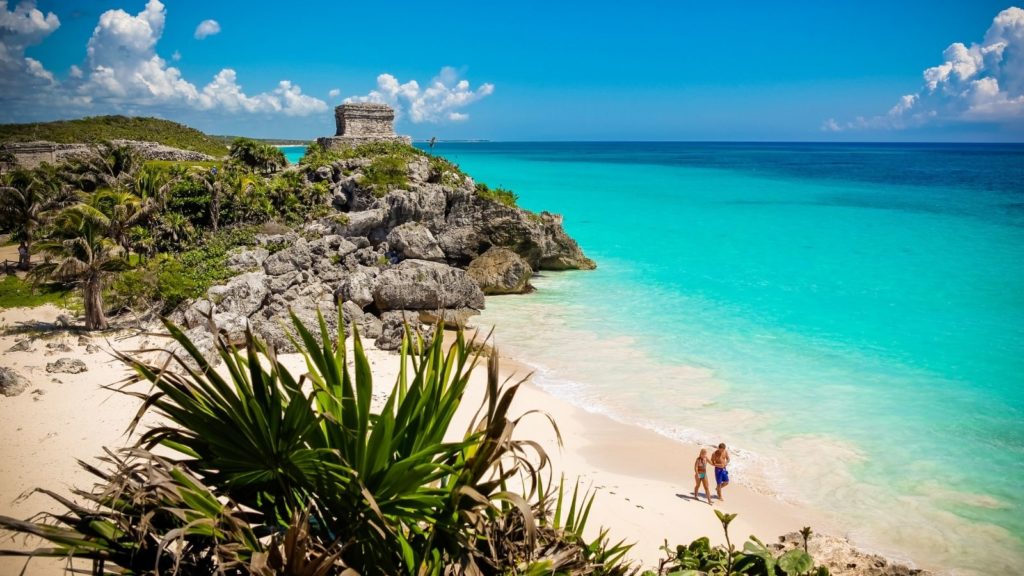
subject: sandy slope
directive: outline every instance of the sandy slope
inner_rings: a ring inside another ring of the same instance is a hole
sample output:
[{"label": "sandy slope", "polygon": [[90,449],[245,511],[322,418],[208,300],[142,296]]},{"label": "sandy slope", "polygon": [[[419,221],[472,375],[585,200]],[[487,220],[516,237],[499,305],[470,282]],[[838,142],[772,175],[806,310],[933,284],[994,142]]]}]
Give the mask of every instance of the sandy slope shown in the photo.
[{"label": "sandy slope", "polygon": [[[35,487],[48,487],[64,493],[70,487],[91,485],[91,478],[76,465],[75,458],[90,459],[102,453],[102,448],[126,446],[125,428],[139,407],[136,400],[101,388],[126,376],[124,369],[106,351],[87,353],[76,336],[65,331],[47,333],[34,342],[34,352],[7,352],[21,335],[11,334],[37,323],[51,323],[60,311],[52,307],[0,311],[0,327],[8,329],[0,339],[0,364],[14,368],[32,381],[28,389],[18,397],[0,397],[0,463],[0,514],[23,518],[52,507],[47,497],[37,494],[18,500],[19,496]],[[537,415],[528,416],[517,430],[518,437],[539,440],[554,462],[554,470],[598,490],[589,526],[596,531],[599,525],[611,526],[613,538],[636,542],[632,557],[653,567],[661,555],[659,548],[666,538],[675,545],[705,534],[720,542],[721,533],[711,505],[688,497],[693,487],[692,465],[699,448],[674,442],[656,434],[577,409],[529,384],[521,387],[513,412],[544,411],[557,423],[565,443],[560,450],[548,419]],[[739,541],[754,532],[768,539],[808,524],[821,527],[814,514],[738,486],[729,487],[725,500],[714,507],[741,515],[733,524],[733,536]],[[398,371],[398,356],[372,349],[369,353],[377,384],[389,389]],[[123,333],[92,341],[104,348],[135,349],[158,341],[152,337]],[[46,364],[62,357],[81,358],[89,371],[74,375],[46,373]],[[475,408],[483,394],[486,370],[478,369],[464,405]],[[61,562],[34,560],[26,575],[60,573]],[[0,574],[17,573],[24,561],[0,558]],[[66,342],[73,351],[53,353],[45,346],[51,342]],[[526,375],[514,362],[504,362],[505,372]],[[291,354],[286,363],[301,371],[301,358]],[[462,431],[470,415],[462,414],[456,428]],[[5,539],[2,547],[18,545]]]}]

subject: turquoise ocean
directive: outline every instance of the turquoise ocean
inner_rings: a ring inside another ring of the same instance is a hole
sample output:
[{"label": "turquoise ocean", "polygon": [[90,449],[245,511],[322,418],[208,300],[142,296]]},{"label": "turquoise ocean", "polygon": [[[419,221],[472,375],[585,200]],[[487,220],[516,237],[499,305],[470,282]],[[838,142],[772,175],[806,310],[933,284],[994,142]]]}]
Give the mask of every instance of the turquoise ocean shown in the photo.
[{"label": "turquoise ocean", "polygon": [[[862,547],[960,573],[1020,573],[1024,565],[1024,145],[680,143],[440,143],[434,149],[480,181],[514,190],[524,208],[562,213],[566,229],[598,264],[597,271],[541,273],[530,296],[489,297],[482,321],[494,325],[502,352],[533,365],[540,386],[578,406],[685,441],[730,444],[737,458],[734,477],[756,489],[816,508]],[[681,484],[690,481],[680,463]]]}]

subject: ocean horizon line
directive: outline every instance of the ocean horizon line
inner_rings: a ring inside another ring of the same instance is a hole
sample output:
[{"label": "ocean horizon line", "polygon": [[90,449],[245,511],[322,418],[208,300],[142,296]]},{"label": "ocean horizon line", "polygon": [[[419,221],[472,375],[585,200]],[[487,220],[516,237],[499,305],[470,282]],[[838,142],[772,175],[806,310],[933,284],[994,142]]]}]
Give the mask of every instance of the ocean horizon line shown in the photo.
[{"label": "ocean horizon line", "polygon": [[[980,147],[1001,146],[1024,147],[1024,140],[1008,142],[992,141],[981,142],[965,141],[840,141],[818,140],[639,140],[559,139],[500,140],[488,139],[437,139],[434,143],[441,144],[549,144],[553,143],[576,144],[693,144],[702,145],[731,144],[742,145],[746,144],[769,145],[825,145],[848,146],[868,145],[877,146],[976,146]],[[413,138],[413,144],[428,144],[431,139]],[[305,146],[309,144],[274,144],[280,146]],[[260,138],[264,141],[275,141],[275,138]],[[281,138],[276,140],[297,140]],[[315,137],[306,141],[313,142]]]}]

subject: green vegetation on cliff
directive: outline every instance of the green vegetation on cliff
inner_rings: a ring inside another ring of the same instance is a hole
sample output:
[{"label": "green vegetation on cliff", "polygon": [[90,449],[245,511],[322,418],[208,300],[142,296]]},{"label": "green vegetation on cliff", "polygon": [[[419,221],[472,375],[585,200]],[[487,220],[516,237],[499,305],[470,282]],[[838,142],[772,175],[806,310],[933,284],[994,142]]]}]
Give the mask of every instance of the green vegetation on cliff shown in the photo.
[{"label": "green vegetation on cliff", "polygon": [[172,147],[204,153],[217,157],[225,156],[228,150],[224,144],[198,130],[171,121],[154,118],[113,115],[90,117],[80,119],[37,123],[0,125],[0,142],[21,142],[42,140],[63,143],[99,142],[121,139],[156,142]]}]

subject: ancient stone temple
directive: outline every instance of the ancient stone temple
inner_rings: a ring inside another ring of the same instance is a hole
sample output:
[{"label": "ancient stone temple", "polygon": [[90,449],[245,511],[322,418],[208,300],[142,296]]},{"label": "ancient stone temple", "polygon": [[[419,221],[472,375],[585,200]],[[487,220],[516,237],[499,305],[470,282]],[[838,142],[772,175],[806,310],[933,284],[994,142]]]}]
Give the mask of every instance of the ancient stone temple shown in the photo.
[{"label": "ancient stone temple", "polygon": [[394,112],[392,108],[384,104],[368,103],[348,103],[335,107],[335,117],[337,130],[335,136],[318,138],[317,142],[327,148],[350,147],[369,142],[382,141],[397,141],[411,144],[411,137],[396,135],[393,128]]}]

